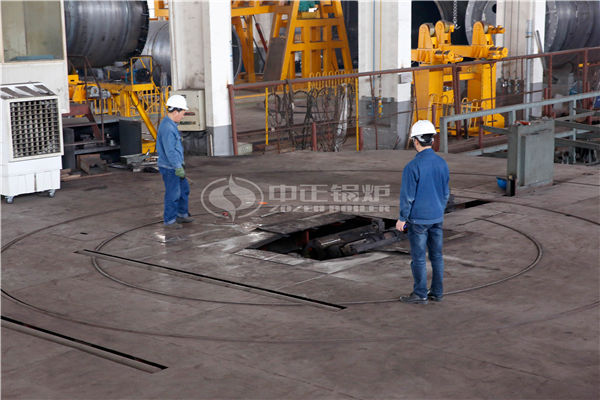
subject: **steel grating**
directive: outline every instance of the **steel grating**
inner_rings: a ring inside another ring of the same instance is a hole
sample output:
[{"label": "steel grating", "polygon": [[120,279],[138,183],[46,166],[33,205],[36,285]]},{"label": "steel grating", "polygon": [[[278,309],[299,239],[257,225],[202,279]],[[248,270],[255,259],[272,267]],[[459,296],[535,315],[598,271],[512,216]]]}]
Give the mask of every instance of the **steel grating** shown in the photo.
[{"label": "steel grating", "polygon": [[54,154],[61,152],[60,143],[60,131],[58,105],[58,99],[47,99],[16,101],[10,103],[11,130],[13,154],[14,159],[34,156]]}]

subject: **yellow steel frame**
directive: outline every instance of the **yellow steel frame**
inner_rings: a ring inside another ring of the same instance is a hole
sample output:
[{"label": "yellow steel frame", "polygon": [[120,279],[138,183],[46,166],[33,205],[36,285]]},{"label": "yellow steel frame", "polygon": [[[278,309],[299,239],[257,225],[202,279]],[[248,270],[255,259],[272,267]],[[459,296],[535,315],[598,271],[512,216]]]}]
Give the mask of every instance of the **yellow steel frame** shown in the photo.
[{"label": "yellow steel frame", "polygon": [[[130,58],[129,82],[99,82],[101,93],[104,89],[112,95],[108,98],[90,99],[92,111],[96,114],[118,115],[128,117],[140,117],[146,126],[153,140],[142,140],[142,149],[144,153],[148,151],[155,152],[155,142],[157,135],[157,130],[149,116],[158,114],[161,119],[166,109],[165,103],[170,89],[165,87],[163,92],[155,85],[152,79],[149,83],[133,83],[133,66],[138,59],[145,66],[144,59],[150,59],[149,55]],[[80,80],[78,75],[69,75],[69,92],[71,100],[76,103],[85,103],[87,99],[85,89],[86,83]],[[92,82],[87,82],[87,86],[98,86]],[[150,63],[150,76],[152,76],[152,63]]]},{"label": "yellow steel frame", "polygon": [[161,18],[168,19],[169,15],[168,2],[167,0],[155,0],[154,3],[154,12],[156,19]]},{"label": "yellow steel frame", "polygon": [[[476,22],[473,27],[472,45],[452,45],[451,40],[451,34],[454,30],[454,24],[444,21],[438,21],[434,26],[429,23],[421,25],[419,29],[418,48],[412,50],[412,60],[418,62],[422,65],[438,65],[454,63],[459,63],[465,57],[477,59],[499,60],[507,56],[508,50],[503,47],[496,47],[493,41],[492,34],[504,33],[504,28],[500,26],[485,25],[480,22]],[[452,87],[453,78],[451,68],[444,68],[443,70],[414,72],[417,108],[415,119],[432,119],[435,111],[435,126],[439,125],[439,118],[445,114],[454,113],[454,91]],[[496,100],[496,64],[492,63],[466,67],[459,74],[459,80],[467,82],[467,97],[461,100],[461,112],[465,112],[495,108]],[[482,122],[487,125],[504,127],[504,118],[498,114],[483,117]],[[468,131],[470,135],[477,135],[479,131],[476,121],[470,121],[468,125]]]},{"label": "yellow steel frame", "polygon": [[270,13],[274,12],[275,6],[284,5],[287,1],[231,1],[231,8],[232,23],[240,39],[242,60],[245,70],[241,78],[245,81],[250,82],[256,82],[254,51],[254,31],[252,21],[254,15]]},{"label": "yellow steel frame", "polygon": [[[312,74],[320,73],[325,74],[333,71],[350,72],[352,68],[352,64],[346,30],[341,5],[341,0],[329,0],[319,1],[315,12],[299,12],[299,0],[262,1],[232,0],[231,5],[232,24],[240,38],[242,59],[245,69],[242,77],[245,82],[256,82],[254,51],[254,30],[252,20],[254,15],[273,13],[273,20],[270,38],[284,38],[286,42],[284,59],[282,65],[281,80],[296,78],[295,65],[295,55],[299,52],[302,62],[302,77],[308,77]],[[155,13],[157,17],[168,18],[168,0],[155,0]],[[341,53],[341,60],[343,67],[339,69],[336,49]],[[338,38],[334,40],[333,35],[334,28],[338,33]]]},{"label": "yellow steel frame", "polygon": [[[308,77],[317,73],[326,74],[333,71],[340,71],[349,73],[352,69],[352,65],[347,35],[340,0],[333,0],[329,1],[320,1],[315,12],[299,13],[299,1],[293,1],[284,6],[276,6],[270,38],[285,38],[286,42],[284,59],[280,80],[296,78],[295,65],[295,55],[299,52],[302,66],[301,77]],[[337,30],[338,36],[335,40],[333,35],[334,26]],[[340,51],[342,60],[338,60],[336,50]],[[338,61],[342,61],[343,67],[338,68]]]},{"label": "yellow steel frame", "polygon": [[240,40],[242,61],[246,71],[243,73],[247,82],[256,82],[254,54],[254,46],[253,42],[254,34],[252,21],[253,15],[249,15],[245,16],[238,16],[232,17],[232,23]]},{"label": "yellow steel frame", "polygon": [[233,0],[231,3],[232,10],[231,11],[232,18],[237,17],[253,15],[269,13],[273,13],[273,7],[277,5],[282,5],[286,3],[286,1],[242,1]]},{"label": "yellow steel frame", "polygon": [[[319,1],[315,12],[299,12],[299,0],[289,1],[232,1],[232,23],[240,39],[242,47],[242,58],[246,69],[245,80],[249,82],[255,82],[252,16],[257,14],[274,13],[273,18],[270,39],[281,38],[286,41],[280,79],[292,79],[296,77],[295,64],[295,57],[298,52],[302,62],[301,77],[308,77],[317,73],[327,74],[334,71],[351,72],[352,65],[347,35],[340,0]],[[339,36],[334,39],[333,32],[336,28]],[[341,60],[337,59],[336,49],[341,53]],[[339,61],[344,65],[341,69],[337,66]]]}]

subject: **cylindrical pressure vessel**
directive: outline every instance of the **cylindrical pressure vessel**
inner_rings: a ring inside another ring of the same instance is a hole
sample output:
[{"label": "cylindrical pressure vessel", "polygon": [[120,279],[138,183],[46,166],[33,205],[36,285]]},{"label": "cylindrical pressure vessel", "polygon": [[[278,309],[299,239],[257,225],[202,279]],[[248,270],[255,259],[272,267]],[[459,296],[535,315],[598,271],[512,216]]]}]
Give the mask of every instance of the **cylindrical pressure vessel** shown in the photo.
[{"label": "cylindrical pressure vessel", "polygon": [[[67,50],[68,55],[86,56],[92,67],[100,67],[112,65],[115,61],[124,61],[141,53],[147,38],[149,18],[147,0],[138,0],[120,1],[116,0],[88,1],[65,0],[64,4]],[[71,57],[70,61],[77,67],[83,66],[83,60]]]},{"label": "cylindrical pressure vessel", "polygon": [[[170,84],[171,68],[171,56],[170,45],[169,22],[160,20],[151,20],[149,26],[149,30],[147,40],[141,55],[150,55],[153,59],[153,75],[155,83],[160,83],[160,73],[166,73],[167,77],[167,84]],[[139,68],[139,61],[135,66]]]}]

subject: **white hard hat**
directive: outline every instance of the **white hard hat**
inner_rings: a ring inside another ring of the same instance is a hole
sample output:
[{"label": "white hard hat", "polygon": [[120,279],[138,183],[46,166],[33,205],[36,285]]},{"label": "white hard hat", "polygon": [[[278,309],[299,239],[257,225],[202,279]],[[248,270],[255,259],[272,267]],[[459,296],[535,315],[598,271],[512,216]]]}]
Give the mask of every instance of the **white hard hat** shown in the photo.
[{"label": "white hard hat", "polygon": [[167,101],[166,106],[172,108],[176,108],[185,110],[189,110],[187,104],[185,97],[176,94],[169,97]]},{"label": "white hard hat", "polygon": [[419,120],[412,125],[410,136],[411,138],[424,135],[435,135],[436,131],[435,127],[430,121],[426,120]]}]

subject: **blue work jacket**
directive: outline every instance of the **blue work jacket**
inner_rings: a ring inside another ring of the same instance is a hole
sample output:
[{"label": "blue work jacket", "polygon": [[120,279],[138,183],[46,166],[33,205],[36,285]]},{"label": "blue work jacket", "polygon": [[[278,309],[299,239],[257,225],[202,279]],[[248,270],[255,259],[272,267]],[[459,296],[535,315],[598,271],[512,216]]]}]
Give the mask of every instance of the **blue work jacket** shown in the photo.
[{"label": "blue work jacket", "polygon": [[415,224],[433,224],[443,221],[444,213],[449,196],[449,171],[446,161],[429,148],[421,151],[406,166],[403,171],[400,195],[400,209],[399,220]]},{"label": "blue work jacket", "polygon": [[157,135],[156,148],[158,155],[158,159],[157,166],[170,169],[176,169],[182,167],[184,161],[183,146],[180,134],[176,123],[167,116],[161,121]]}]

